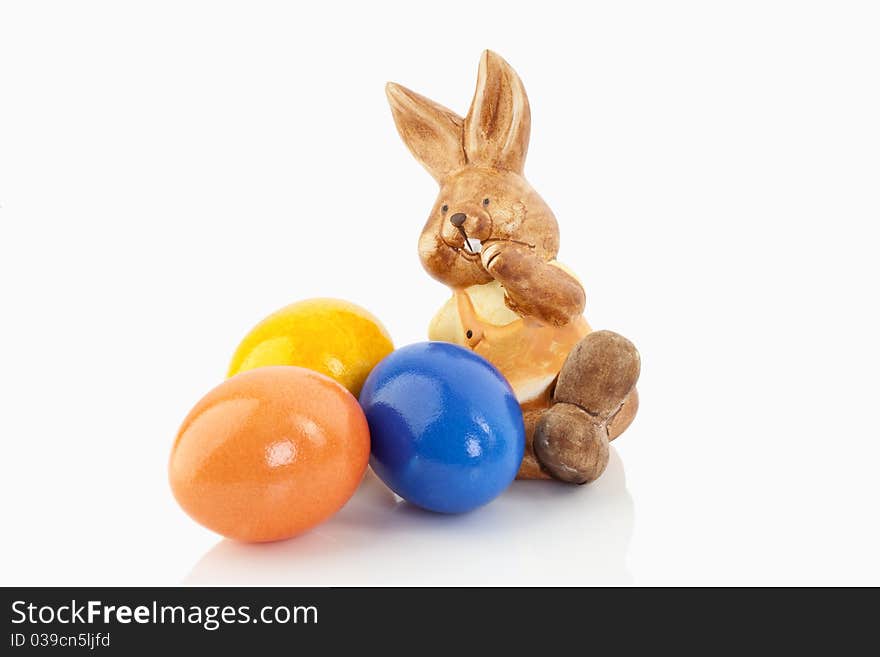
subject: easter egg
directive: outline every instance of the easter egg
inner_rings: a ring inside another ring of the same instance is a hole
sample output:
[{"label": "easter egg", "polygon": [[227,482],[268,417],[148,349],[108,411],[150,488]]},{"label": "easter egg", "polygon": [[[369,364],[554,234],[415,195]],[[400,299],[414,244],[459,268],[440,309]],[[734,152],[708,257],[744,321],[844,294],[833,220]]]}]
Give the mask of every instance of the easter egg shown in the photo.
[{"label": "easter egg", "polygon": [[368,376],[359,399],[370,427],[373,470],[392,490],[411,503],[432,511],[450,513],[466,512],[489,502],[502,492],[515,478],[524,454],[525,434],[522,413],[510,385],[492,364],[468,349],[446,342],[424,342],[401,348],[384,359]]},{"label": "easter egg", "polygon": [[366,310],[352,303],[338,299],[317,298],[294,303],[268,316],[252,329],[236,349],[228,371],[228,376],[259,367],[277,365],[291,365],[303,367],[325,374],[342,384],[354,395],[358,395],[365,378],[376,364],[394,349],[388,333],[379,321]]},{"label": "easter egg", "polygon": [[358,487],[368,463],[370,446],[368,427],[363,413],[355,398],[341,385],[318,373],[299,367],[277,366],[250,370],[226,380],[203,397],[188,414],[178,433],[170,456],[169,477],[173,493],[180,506],[197,522],[226,537],[249,542],[273,541],[294,536],[325,520],[341,508]]}]

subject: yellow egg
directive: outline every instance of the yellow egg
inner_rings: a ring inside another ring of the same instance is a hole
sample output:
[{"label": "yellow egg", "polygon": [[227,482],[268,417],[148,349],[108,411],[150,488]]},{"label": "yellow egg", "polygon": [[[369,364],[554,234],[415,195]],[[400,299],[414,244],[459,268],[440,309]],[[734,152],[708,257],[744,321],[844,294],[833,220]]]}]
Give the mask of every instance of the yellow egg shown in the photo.
[{"label": "yellow egg", "polygon": [[367,376],[376,364],[393,350],[393,344],[386,329],[371,313],[352,303],[338,299],[318,298],[294,303],[270,315],[252,329],[237,348],[228,371],[230,377],[240,372],[264,366],[289,365],[304,367],[327,375],[347,388],[353,395],[357,396]]}]

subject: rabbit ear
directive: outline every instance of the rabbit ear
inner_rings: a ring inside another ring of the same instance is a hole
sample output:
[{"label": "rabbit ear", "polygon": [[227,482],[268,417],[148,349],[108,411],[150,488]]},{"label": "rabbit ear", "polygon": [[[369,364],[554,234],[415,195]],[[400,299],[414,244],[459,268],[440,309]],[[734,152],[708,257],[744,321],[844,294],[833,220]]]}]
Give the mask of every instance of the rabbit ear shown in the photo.
[{"label": "rabbit ear", "polygon": [[528,99],[521,81],[516,73],[505,60],[495,53],[487,50],[481,56],[475,95],[464,125],[464,148],[469,162],[492,166],[522,173],[527,152],[530,130],[530,109]]},{"label": "rabbit ear", "polygon": [[386,92],[398,132],[407,146],[414,156],[438,182],[442,182],[449,173],[464,166],[466,160],[462,145],[463,119],[448,109],[402,86],[389,82],[386,86]]}]

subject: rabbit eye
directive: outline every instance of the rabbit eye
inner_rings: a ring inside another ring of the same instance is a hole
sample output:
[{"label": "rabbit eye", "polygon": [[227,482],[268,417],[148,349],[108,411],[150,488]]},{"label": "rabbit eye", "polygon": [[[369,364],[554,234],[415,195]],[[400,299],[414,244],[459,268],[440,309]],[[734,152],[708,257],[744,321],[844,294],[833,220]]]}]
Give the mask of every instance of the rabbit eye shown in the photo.
[{"label": "rabbit eye", "polygon": [[490,199],[488,198],[484,198],[482,202],[483,204],[483,206],[488,206],[490,202]]},{"label": "rabbit eye", "polygon": [[445,213],[448,211],[448,205],[443,205],[441,209],[442,212]]}]

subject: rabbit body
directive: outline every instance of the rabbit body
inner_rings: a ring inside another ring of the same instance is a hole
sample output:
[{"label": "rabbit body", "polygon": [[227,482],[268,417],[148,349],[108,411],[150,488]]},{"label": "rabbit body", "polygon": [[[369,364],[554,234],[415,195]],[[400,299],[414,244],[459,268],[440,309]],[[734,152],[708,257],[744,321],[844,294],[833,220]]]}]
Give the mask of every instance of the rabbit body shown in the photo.
[{"label": "rabbit body", "polygon": [[521,405],[536,405],[549,398],[548,392],[572,348],[591,331],[583,315],[562,326],[555,326],[516,314],[506,305],[504,289],[498,281],[493,282],[453,291],[453,296],[436,314],[429,327],[428,339],[452,342],[470,348],[494,364],[509,381]]},{"label": "rabbit body", "polygon": [[607,442],[628,426],[638,406],[634,388],[638,373],[638,352],[622,337],[604,330],[594,334],[583,316],[585,293],[578,279],[555,259],[559,248],[559,231],[555,215],[522,174],[530,133],[530,107],[520,78],[501,57],[487,50],[481,59],[475,96],[467,116],[462,118],[450,110],[397,84],[389,83],[386,90],[398,131],[411,152],[440,185],[440,191],[418,241],[419,256],[426,271],[452,289],[452,296],[430,323],[429,338],[465,345],[492,362],[510,382],[523,409],[527,436],[526,454],[519,474],[523,478],[550,478],[583,483],[600,475],[608,459]]}]

